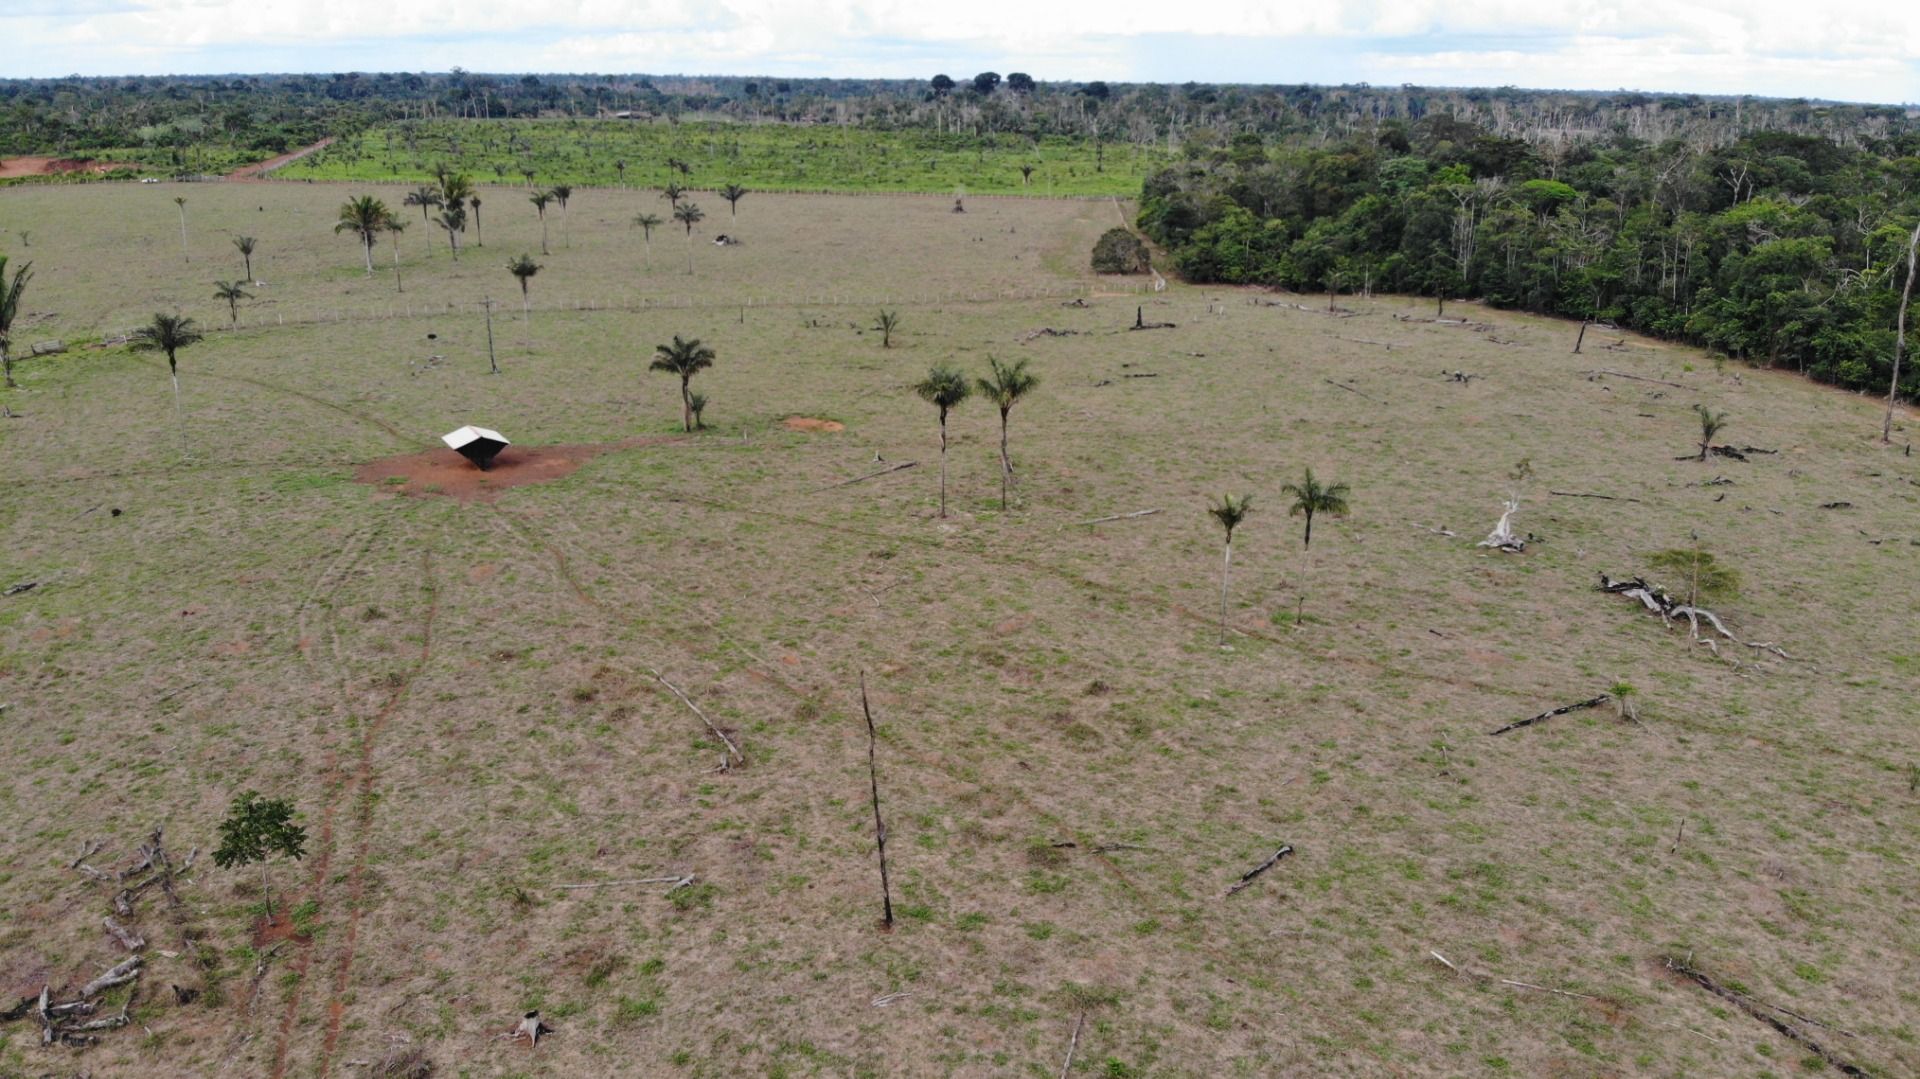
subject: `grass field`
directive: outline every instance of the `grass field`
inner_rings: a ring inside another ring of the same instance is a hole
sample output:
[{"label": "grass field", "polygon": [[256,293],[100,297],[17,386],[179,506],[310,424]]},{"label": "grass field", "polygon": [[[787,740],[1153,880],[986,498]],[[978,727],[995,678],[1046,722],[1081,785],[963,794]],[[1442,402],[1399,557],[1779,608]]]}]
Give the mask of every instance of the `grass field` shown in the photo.
[{"label": "grass field", "polygon": [[[702,192],[735,183],[757,191],[912,192],[950,194],[955,192],[1135,196],[1145,175],[1171,161],[1171,157],[1123,141],[1099,146],[1086,139],[1013,135],[950,135],[917,129],[892,131],[825,125],[636,122],[604,120],[497,121],[412,121],[342,138],[326,150],[287,167],[280,174],[289,179],[426,181],[443,162],[486,182],[521,183],[524,169],[533,169],[536,184],[658,187],[672,180]],[[687,174],[669,168],[669,157],[688,164]],[[1030,177],[1020,173],[1022,164],[1034,167]]]},{"label": "grass field", "polygon": [[[240,274],[227,234],[258,234],[256,306],[182,356],[178,419],[162,361],[107,347],[24,361],[7,403],[0,584],[39,583],[0,601],[0,700],[11,760],[0,789],[0,1003],[90,978],[125,954],[100,929],[113,889],[68,868],[89,839],[113,869],[160,823],[174,852],[209,847],[228,800],[245,787],[296,799],[315,838],[306,861],[272,868],[301,936],[257,945],[258,877],[199,863],[176,911],[150,896],[135,920],[153,942],[131,1025],[81,1055],[42,1049],[32,1019],[0,1025],[0,1075],[347,1075],[409,1038],[447,1075],[1058,1075],[1082,1015],[1071,1075],[1796,1075],[1821,1066],[1805,1049],[1662,967],[1672,953],[1759,998],[1847,1030],[1805,1029],[1875,1076],[1920,1072],[1914,613],[1920,602],[1920,470],[1878,442],[1875,403],[1645,341],[1592,332],[1576,357],[1569,325],[1453,305],[1477,326],[1432,323],[1430,302],[1346,298],[1352,317],[1257,303],[1265,294],[1178,286],[1150,296],[1082,270],[1112,203],[999,199],[756,195],[742,202],[733,249],[656,233],[650,263],[629,218],[664,204],[650,191],[577,194],[522,321],[504,260],[539,245],[534,215],[507,191],[484,191],[487,242],[454,262],[410,231],[399,294],[383,246],[368,279],[353,240],[330,233],[339,185],[22,188],[0,193],[0,236],[32,228],[26,341],[110,334],[171,303],[217,328],[210,280]],[[468,502],[353,481],[362,462],[419,451],[470,421],[528,445],[632,442],[553,482]],[[1718,610],[1744,639],[1777,642],[1792,659],[1724,644],[1718,656],[1594,581],[1640,571],[1694,535],[1745,582]],[[982,374],[988,356],[1031,358],[1042,386],[1011,414],[1017,505],[998,510],[996,414],[976,399],[953,416],[952,517],[938,519],[936,415],[907,388],[938,360]],[[675,333],[715,346],[706,432],[679,436],[677,386],[645,363]],[[898,927],[881,933],[859,677],[873,697]],[[1310,564],[1279,488],[1306,467],[1353,486],[1351,515],[1317,522]],[[1218,645],[1219,538],[1206,498],[1251,491],[1255,513],[1236,533],[1228,651]],[[1492,739],[1488,730],[1624,682],[1638,689],[1640,725],[1596,707]],[[1695,401],[1732,414],[1724,441],[1779,450],[1747,461],[1691,462]],[[1535,542],[1519,556],[1474,548],[1512,490]],[[720,772],[721,747],[655,670],[739,741],[747,765]],[[536,1006],[557,1031],[534,1051],[496,1038]],[[489,376],[478,294],[492,291],[501,375]],[[1285,842],[1296,852],[1235,896],[1226,889]],[[882,299],[902,314],[893,349],[869,328]],[[188,195],[191,264],[182,260],[173,194]],[[561,886],[690,874],[693,885]],[[839,421],[838,434],[790,430],[790,416]],[[918,466],[850,486],[829,485],[908,460]],[[1138,306],[1173,329],[1127,333]],[[208,991],[181,1006],[167,984]]]}]

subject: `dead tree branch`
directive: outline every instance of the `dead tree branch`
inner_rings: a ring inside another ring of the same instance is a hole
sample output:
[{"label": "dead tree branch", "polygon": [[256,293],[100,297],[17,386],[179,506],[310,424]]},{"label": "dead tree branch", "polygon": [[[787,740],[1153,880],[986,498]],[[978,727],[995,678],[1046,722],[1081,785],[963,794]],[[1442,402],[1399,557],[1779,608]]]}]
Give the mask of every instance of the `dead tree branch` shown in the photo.
[{"label": "dead tree branch", "polygon": [[[1766,1010],[1769,1006],[1719,983],[1686,961],[1667,956],[1664,961],[1667,969],[1691,981],[1808,1049],[1847,1076],[1864,1076],[1868,1074],[1864,1069],[1845,1060],[1815,1040],[1803,1030]],[[1775,1009],[1787,1014],[1784,1009]]]},{"label": "dead tree branch", "polygon": [[850,479],[816,488],[811,494],[859,483],[905,469],[916,467],[917,461],[908,461]]},{"label": "dead tree branch", "polygon": [[1236,883],[1229,888],[1225,894],[1229,896],[1238,893],[1251,885],[1254,880],[1266,872],[1286,856],[1293,853],[1293,848],[1289,845],[1282,845],[1276,852],[1259,865],[1242,875]]},{"label": "dead tree branch", "polygon": [[877,735],[862,671],[860,675],[861,702],[868,733],[870,787],[875,823],[875,837],[883,889],[883,926],[890,931],[894,923],[885,846],[886,830],[882,816],[877,781]]},{"label": "dead tree branch", "polygon": [[685,693],[664,678],[656,669],[648,668],[654,678],[671,691],[697,716],[701,719],[711,733],[723,743],[734,761],[744,764],[744,756],[734,742],[717,726],[707,716]]},{"label": "dead tree branch", "polygon": [[1086,526],[1091,526],[1115,521],[1131,519],[1157,514],[1161,512],[1158,508],[1106,516],[1077,523]]},{"label": "dead tree branch", "polygon": [[1495,736],[1538,723],[1557,716],[1598,706],[1611,699],[1610,695],[1604,693],[1589,699],[1562,706],[1509,724],[1490,732],[1490,736]]}]

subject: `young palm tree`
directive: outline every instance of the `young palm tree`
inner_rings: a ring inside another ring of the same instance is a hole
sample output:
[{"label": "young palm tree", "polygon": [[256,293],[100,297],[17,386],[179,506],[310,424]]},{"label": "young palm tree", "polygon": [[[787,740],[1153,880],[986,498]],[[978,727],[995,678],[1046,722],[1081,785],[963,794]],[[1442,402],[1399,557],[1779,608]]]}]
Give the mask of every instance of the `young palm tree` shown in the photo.
[{"label": "young palm tree", "polygon": [[255,252],[257,243],[256,238],[249,236],[237,236],[232,238],[233,244],[243,256],[245,269],[245,282],[252,282],[254,278],[251,272],[251,256]]},{"label": "young palm tree", "polygon": [[1224,556],[1220,606],[1220,640],[1223,647],[1227,644],[1227,595],[1232,556],[1232,540],[1234,531],[1251,512],[1251,494],[1244,494],[1237,497],[1227,493],[1216,503],[1210,505],[1208,512],[1218,521],[1225,531],[1225,552]]},{"label": "young palm tree", "polygon": [[1696,460],[1704,461],[1711,448],[1711,440],[1728,425],[1728,415],[1724,412],[1715,412],[1703,405],[1696,403],[1693,408],[1699,420],[1700,429],[1699,451]]},{"label": "young palm tree", "polygon": [[1290,516],[1305,516],[1303,540],[1303,579],[1296,611],[1295,628],[1300,628],[1306,590],[1306,578],[1310,572],[1311,536],[1314,516],[1323,513],[1333,516],[1343,516],[1349,509],[1347,498],[1351,488],[1343,483],[1320,484],[1308,467],[1300,484],[1285,484],[1281,489],[1282,494],[1294,498],[1289,510]]},{"label": "young palm tree", "polygon": [[188,240],[187,223],[184,206],[187,200],[184,196],[178,196],[173,199],[179,209],[183,256],[183,260],[190,263],[190,255],[188,249]]},{"label": "young palm tree", "polygon": [[483,234],[481,218],[481,209],[482,201],[477,194],[468,198],[467,203],[472,211],[476,234],[476,246],[484,246]]},{"label": "young palm tree", "polygon": [[1009,413],[1014,404],[1038,385],[1038,378],[1027,371],[1028,360],[1024,358],[1008,366],[989,354],[990,376],[976,381],[980,393],[994,403],[999,410],[1001,425],[1000,453],[1002,466],[1001,487],[1001,507],[1004,512],[1008,503],[1007,488],[1014,471],[1008,450],[1008,421]]},{"label": "young palm tree", "polygon": [[935,405],[938,409],[941,440],[941,486],[940,517],[947,517],[947,450],[948,444],[947,419],[950,411],[964,401],[971,394],[971,387],[962,373],[949,365],[942,363],[933,366],[924,380],[913,386],[914,392],[923,399]]},{"label": "young palm tree", "polygon": [[18,388],[12,374],[11,334],[14,323],[20,311],[20,303],[26,285],[32,277],[32,263],[28,262],[18,268],[9,282],[6,276],[7,256],[0,254],[0,369],[4,369],[6,388]]},{"label": "young palm tree", "polygon": [[668,199],[670,204],[677,207],[681,197],[687,189],[675,182],[669,182],[662,189],[662,196]]},{"label": "young palm tree", "polygon": [[442,211],[437,218],[437,224],[447,232],[453,259],[457,262],[459,253],[458,234],[464,230],[465,222],[465,212],[463,207],[454,207]]},{"label": "young palm tree", "polygon": [[704,429],[703,412],[708,403],[708,399],[705,394],[695,392],[689,394],[688,402],[693,415],[695,429]]},{"label": "young palm tree", "polygon": [[719,193],[730,203],[730,216],[737,219],[737,203],[749,193],[748,189],[736,184],[729,184]]},{"label": "young palm tree", "polygon": [[542,191],[529,196],[529,200],[535,207],[541,223],[542,235],[542,255],[549,255],[547,222],[545,216],[545,209],[551,204],[553,197],[552,192]]},{"label": "young palm tree", "polygon": [[704,218],[704,214],[695,203],[689,202],[683,205],[676,206],[672,214],[676,221],[683,224],[686,230],[688,249],[688,273],[693,274],[693,250],[691,242],[691,232],[694,225]]},{"label": "young palm tree", "polygon": [[381,200],[370,194],[351,199],[341,205],[338,220],[334,228],[335,233],[350,232],[357,233],[363,244],[367,277],[372,275],[373,269],[371,252],[378,234],[386,229],[386,224],[391,217],[389,210]]},{"label": "young palm tree", "polygon": [[439,191],[433,187],[421,186],[408,194],[404,200],[404,205],[421,207],[424,223],[431,224],[430,211],[438,208],[443,204]]},{"label": "young palm tree", "polygon": [[663,224],[663,219],[653,213],[643,213],[633,217],[633,224],[643,229],[646,266],[650,273],[651,232],[653,228]]},{"label": "young palm tree", "polygon": [[671,344],[657,346],[655,357],[648,369],[670,373],[680,377],[683,406],[683,424],[686,431],[693,431],[693,411],[689,381],[696,374],[712,366],[716,356],[714,350],[701,344],[698,338],[684,340],[675,334]]},{"label": "young palm tree", "polygon": [[230,310],[230,325],[237,326],[237,305],[240,300],[252,298],[252,294],[247,292],[242,288],[243,282],[233,282],[217,281],[214,298],[228,302]]},{"label": "young palm tree", "polygon": [[389,216],[383,225],[383,230],[393,234],[393,259],[395,272],[397,291],[404,292],[401,268],[399,238],[408,225],[397,217]]},{"label": "young palm tree", "polygon": [[879,314],[876,325],[883,335],[883,348],[890,348],[891,334],[899,327],[899,319],[896,312],[882,310]]},{"label": "young palm tree", "polygon": [[510,273],[517,278],[523,293],[523,314],[527,327],[527,348],[531,350],[531,328],[529,290],[529,281],[542,267],[531,259],[529,255],[524,254],[506,264]]},{"label": "young palm tree", "polygon": [[156,313],[149,324],[134,331],[130,344],[132,350],[138,352],[163,351],[167,358],[173,387],[176,416],[179,412],[179,384],[177,372],[177,352],[202,340],[203,336],[197,331],[191,318]]},{"label": "young palm tree", "polygon": [[628,166],[624,159],[619,159],[614,162],[615,167],[618,174],[621,187],[625,189],[625,173]]},{"label": "young palm tree", "polygon": [[559,204],[562,212],[563,224],[563,246],[570,247],[570,235],[568,209],[568,202],[573,190],[570,185],[554,185],[551,191],[552,196]]}]

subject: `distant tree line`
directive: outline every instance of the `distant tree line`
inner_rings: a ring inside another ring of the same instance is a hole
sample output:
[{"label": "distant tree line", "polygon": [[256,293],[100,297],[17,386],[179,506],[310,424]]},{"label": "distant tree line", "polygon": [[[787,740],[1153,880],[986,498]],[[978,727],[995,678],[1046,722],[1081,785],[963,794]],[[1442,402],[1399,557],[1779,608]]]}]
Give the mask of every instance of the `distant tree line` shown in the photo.
[{"label": "distant tree line", "polygon": [[[1655,141],[1620,132],[1591,141],[1511,136],[1445,114],[1406,124],[1394,121],[1333,142],[1279,141],[1251,133],[1189,139],[1182,164],[1153,175],[1144,185],[1138,224],[1170,252],[1174,269],[1191,281],[1262,284],[1329,292],[1384,290],[1482,298],[1498,306],[1605,321],[1772,366],[1784,366],[1851,389],[1887,392],[1910,231],[1920,216],[1920,138],[1909,128],[1871,136],[1864,127],[1845,138],[1762,129],[1713,145],[1674,135]],[[1902,373],[1901,393],[1912,398],[1920,386],[1910,367]]]}]

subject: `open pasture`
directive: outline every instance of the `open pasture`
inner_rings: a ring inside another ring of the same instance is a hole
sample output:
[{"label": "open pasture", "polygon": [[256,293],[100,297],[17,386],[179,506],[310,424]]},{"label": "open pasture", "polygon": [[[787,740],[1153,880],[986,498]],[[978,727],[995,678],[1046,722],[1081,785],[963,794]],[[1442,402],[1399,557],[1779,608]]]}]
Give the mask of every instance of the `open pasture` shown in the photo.
[{"label": "open pasture", "polygon": [[[408,1038],[446,1075],[1058,1075],[1072,1045],[1072,1076],[1799,1074],[1812,1052],[1664,968],[1671,954],[1760,999],[1846,1030],[1794,1023],[1871,1075],[1920,1071],[1914,612],[1920,601],[1920,465],[1878,442],[1875,402],[1599,330],[1572,356],[1572,325],[1464,306],[1343,297],[1339,318],[1318,298],[1095,280],[1082,269],[1113,203],[1005,200],[751,195],[729,249],[657,230],[649,263],[631,215],[665,205],[651,191],[578,193],[522,311],[505,259],[540,245],[524,196],[483,188],[485,248],[428,254],[416,213],[397,290],[384,244],[368,278],[354,239],[329,231],[344,186],[236,184],[3,191],[0,236],[33,229],[26,339],[68,338],[67,354],[24,361],[6,401],[0,585],[38,584],[0,599],[0,714],[11,762],[0,788],[0,1003],[94,976],[124,954],[100,929],[113,890],[69,868],[89,840],[105,870],[160,824],[174,853],[208,845],[230,797],[246,788],[295,799],[313,835],[307,859],[271,868],[293,935],[257,939],[258,877],[198,864],[175,909],[149,896],[136,919],[153,943],[129,1026],[83,1054],[41,1048],[31,1020],[0,1026],[0,1074],[346,1076]],[[499,428],[520,446],[599,446],[562,479],[464,499],[355,473],[468,422]],[[1642,572],[1693,537],[1743,580],[1716,608],[1736,633],[1792,657],[1723,643],[1716,654],[1595,581]],[[938,518],[936,413],[908,388],[939,360],[982,375],[989,356],[1030,359],[1041,386],[1012,410],[1015,505],[999,510],[996,414],[976,398],[951,418],[950,517]],[[215,333],[182,354],[179,415],[160,358],[78,346],[177,305]],[[681,434],[677,384],[646,361],[676,333],[714,347],[705,432]],[[859,680],[872,694],[897,927],[882,933]],[[1304,468],[1352,486],[1350,515],[1316,523],[1310,562],[1280,489]],[[231,331],[209,280],[241,276],[229,234],[257,235],[260,290]],[[1249,491],[1219,645],[1220,535],[1206,501]],[[1623,683],[1635,688],[1639,722],[1593,707],[1497,737],[1489,730]],[[1693,462],[1696,401],[1731,414],[1723,441],[1779,452]],[[1511,492],[1524,554],[1476,549]],[[533,1007],[556,1029],[536,1050],[497,1038]],[[746,763],[723,770],[723,747],[669,682],[738,744]],[[492,295],[499,375],[489,375],[480,296]],[[1294,852],[1235,895],[1228,887],[1286,843]],[[901,316],[891,349],[871,327],[882,301]],[[189,198],[184,262],[172,196]],[[689,887],[614,882],[693,874]]]}]

